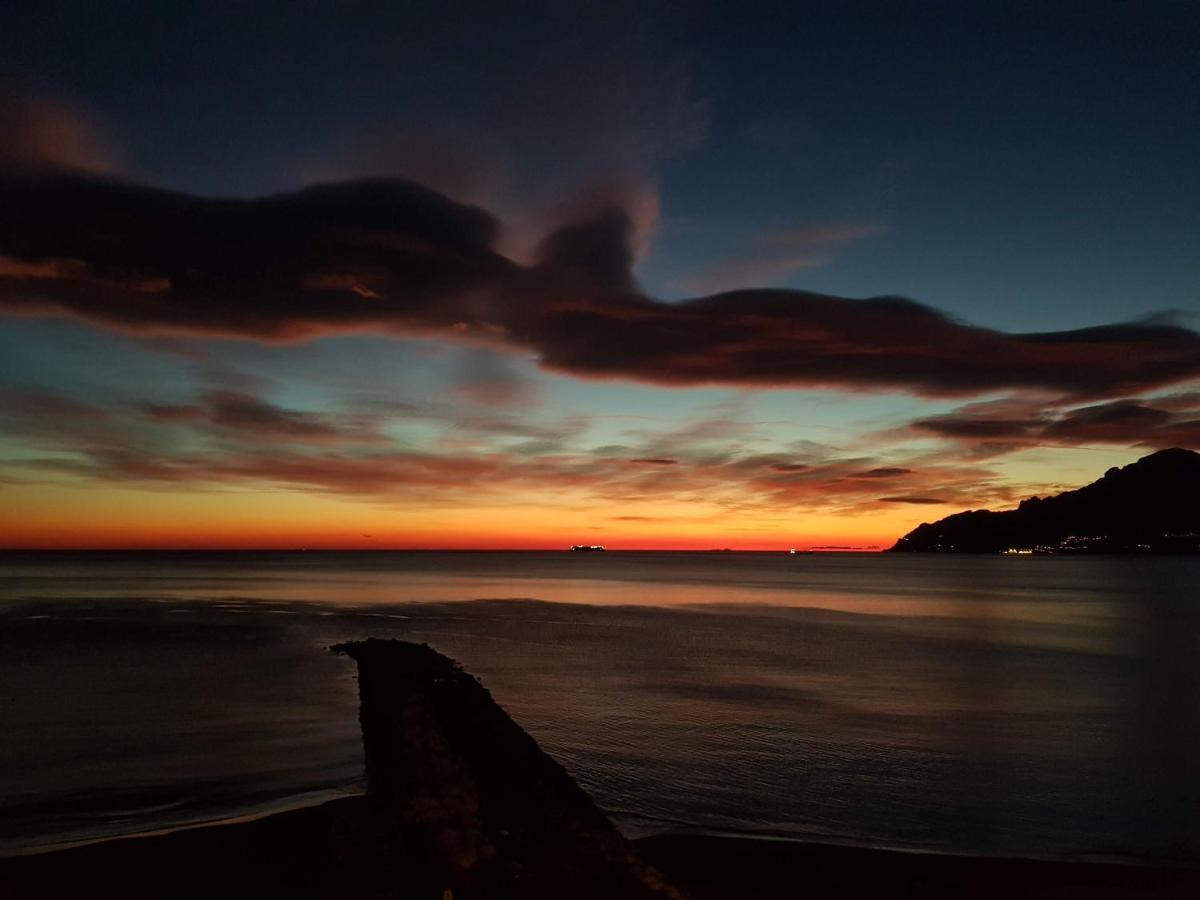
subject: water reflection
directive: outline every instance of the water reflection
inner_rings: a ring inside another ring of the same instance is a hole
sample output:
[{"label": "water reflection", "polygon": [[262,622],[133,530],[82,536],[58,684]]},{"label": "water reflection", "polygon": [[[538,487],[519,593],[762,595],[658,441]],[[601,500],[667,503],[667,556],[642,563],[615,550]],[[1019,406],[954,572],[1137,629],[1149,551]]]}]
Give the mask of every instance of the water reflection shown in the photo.
[{"label": "water reflection", "polygon": [[230,814],[318,790],[354,790],[361,770],[352,682],[322,646],[374,633],[427,641],[479,674],[500,701],[633,833],[672,827],[832,836],[873,843],[1019,855],[1112,854],[1200,859],[1196,750],[1200,727],[1192,673],[1200,639],[1192,594],[1200,571],[1191,559],[997,559],[861,557],[772,557],[761,555],[323,554],[53,562],[5,559],[0,574],[0,681],[11,695],[0,731],[0,805],[7,842],[151,827],[165,821]]}]

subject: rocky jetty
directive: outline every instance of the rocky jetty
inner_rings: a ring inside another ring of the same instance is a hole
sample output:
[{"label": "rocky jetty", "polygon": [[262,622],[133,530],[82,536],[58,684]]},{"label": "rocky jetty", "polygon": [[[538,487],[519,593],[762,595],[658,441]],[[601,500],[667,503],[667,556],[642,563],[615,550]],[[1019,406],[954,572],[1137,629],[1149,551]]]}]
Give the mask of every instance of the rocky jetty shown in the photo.
[{"label": "rocky jetty", "polygon": [[411,860],[411,868],[427,886],[449,891],[454,898],[672,898],[681,896],[647,865],[563,768],[541,750],[533,739],[502,710],[483,686],[451,660],[426,645],[376,639],[333,647],[356,661],[359,670],[360,710],[368,783],[367,799],[374,828],[393,842],[395,855]]},{"label": "rocky jetty", "polygon": [[1045,498],[1036,497],[1023,501],[1016,510],[997,512],[979,510],[961,513],[918,527],[900,539],[890,550],[898,552],[971,552],[996,553],[1010,550],[1051,553],[1128,553],[1141,552],[1200,553],[1200,453],[1178,448],[1159,451],[1124,467],[1110,469],[1101,479],[1080,489]]}]

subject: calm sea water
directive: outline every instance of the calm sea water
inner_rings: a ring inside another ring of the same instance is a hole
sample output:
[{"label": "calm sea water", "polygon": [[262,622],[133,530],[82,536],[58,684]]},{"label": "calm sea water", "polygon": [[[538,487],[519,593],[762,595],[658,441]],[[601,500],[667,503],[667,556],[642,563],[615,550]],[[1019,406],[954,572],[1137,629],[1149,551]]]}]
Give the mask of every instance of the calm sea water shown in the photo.
[{"label": "calm sea water", "polygon": [[1002,855],[1200,859],[1200,558],[1037,558],[613,552],[589,555],[564,553],[255,553],[0,555],[0,853],[240,816],[363,790],[353,666],[324,650],[332,642],[371,635],[425,641],[461,661],[630,834],[688,830],[812,838],[897,847]]}]

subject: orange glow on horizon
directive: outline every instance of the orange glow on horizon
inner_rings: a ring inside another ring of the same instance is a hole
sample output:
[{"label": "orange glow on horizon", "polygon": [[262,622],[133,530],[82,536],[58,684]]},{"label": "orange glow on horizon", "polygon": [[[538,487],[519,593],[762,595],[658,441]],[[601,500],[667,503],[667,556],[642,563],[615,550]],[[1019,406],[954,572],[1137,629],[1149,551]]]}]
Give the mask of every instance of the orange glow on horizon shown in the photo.
[{"label": "orange glow on horizon", "polygon": [[[150,533],[144,530],[109,530],[32,531],[21,534],[6,533],[0,541],[0,550],[278,550],[415,551],[419,550],[538,551],[567,550],[572,541],[541,535],[497,536],[493,535],[431,534],[424,538],[405,536],[392,540],[385,536],[354,539],[343,534],[250,532],[234,534],[184,531]],[[620,536],[604,538],[598,542],[611,551],[759,551],[876,552],[887,548],[895,541],[886,537],[849,543],[812,539],[790,541],[727,541],[698,539],[693,537],[639,539]]]},{"label": "orange glow on horizon", "polygon": [[288,491],[157,491],[118,486],[42,485],[7,485],[0,493],[0,549],[325,550],[559,550],[578,543],[601,544],[612,550],[743,550],[785,551],[789,549],[879,550],[888,547],[913,525],[877,516],[797,515],[794,521],[761,520],[752,515],[731,517],[692,513],[687,507],[662,506],[660,516],[632,522],[612,505],[576,511],[532,498],[526,504],[509,501],[493,506],[398,510],[358,500]]}]

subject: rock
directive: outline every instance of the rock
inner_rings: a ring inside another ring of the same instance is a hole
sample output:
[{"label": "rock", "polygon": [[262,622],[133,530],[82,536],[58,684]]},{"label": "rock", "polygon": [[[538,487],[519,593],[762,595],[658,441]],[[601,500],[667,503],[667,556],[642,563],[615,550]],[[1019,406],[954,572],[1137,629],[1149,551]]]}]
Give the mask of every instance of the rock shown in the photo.
[{"label": "rock", "polygon": [[368,782],[368,800],[377,828],[391,836],[398,852],[421,862],[427,876],[458,900],[477,898],[672,898],[681,896],[640,859],[634,848],[556,762],[497,705],[487,690],[453,661],[422,644],[374,639],[332,647],[358,663],[362,727]]}]

